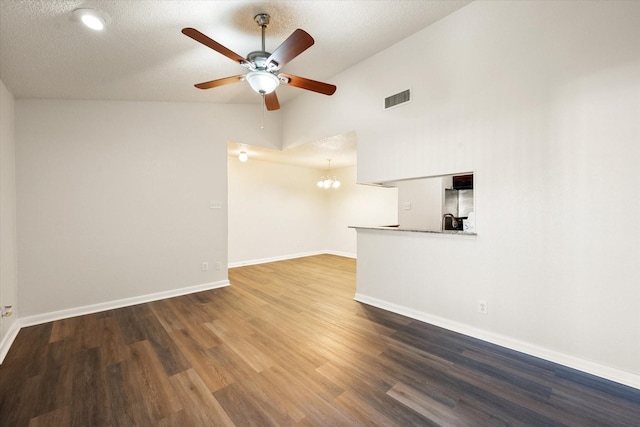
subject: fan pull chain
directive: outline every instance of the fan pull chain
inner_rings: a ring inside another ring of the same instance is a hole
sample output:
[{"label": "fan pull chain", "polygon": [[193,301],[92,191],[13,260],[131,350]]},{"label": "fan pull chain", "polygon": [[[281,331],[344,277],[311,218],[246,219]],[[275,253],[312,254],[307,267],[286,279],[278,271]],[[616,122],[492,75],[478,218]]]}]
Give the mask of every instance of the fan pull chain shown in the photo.
[{"label": "fan pull chain", "polygon": [[265,94],[262,94],[262,116],[260,129],[264,129],[265,110]]}]

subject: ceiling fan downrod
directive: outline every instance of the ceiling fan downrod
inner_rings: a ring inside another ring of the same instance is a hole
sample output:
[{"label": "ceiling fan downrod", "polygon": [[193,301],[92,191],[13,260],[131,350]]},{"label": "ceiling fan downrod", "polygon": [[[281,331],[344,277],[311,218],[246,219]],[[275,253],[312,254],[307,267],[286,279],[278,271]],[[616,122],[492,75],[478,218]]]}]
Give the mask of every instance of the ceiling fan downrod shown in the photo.
[{"label": "ceiling fan downrod", "polygon": [[270,15],[266,13],[259,13],[261,14],[257,14],[254,18],[255,22],[261,27],[261,29],[262,51],[265,52],[266,51],[265,46],[265,30],[268,25],[269,25],[270,21]]}]

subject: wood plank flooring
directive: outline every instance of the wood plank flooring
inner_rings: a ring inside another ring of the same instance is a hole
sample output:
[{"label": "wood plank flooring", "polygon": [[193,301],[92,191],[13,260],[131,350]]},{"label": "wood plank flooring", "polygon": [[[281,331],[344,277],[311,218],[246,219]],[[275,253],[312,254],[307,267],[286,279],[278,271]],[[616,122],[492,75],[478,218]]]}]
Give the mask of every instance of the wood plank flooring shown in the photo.
[{"label": "wood plank flooring", "polygon": [[229,270],[231,287],[53,322],[22,329],[0,369],[0,426],[436,426],[640,426],[640,391],[352,301],[355,290],[355,260],[324,255]]}]

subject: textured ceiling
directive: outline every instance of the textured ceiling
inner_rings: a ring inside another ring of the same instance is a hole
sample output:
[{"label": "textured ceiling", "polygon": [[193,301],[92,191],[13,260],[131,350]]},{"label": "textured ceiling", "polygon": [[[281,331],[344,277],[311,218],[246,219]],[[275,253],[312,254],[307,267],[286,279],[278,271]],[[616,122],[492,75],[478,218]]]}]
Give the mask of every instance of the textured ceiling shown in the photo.
[{"label": "textured ceiling", "polygon": [[[333,76],[418,31],[469,3],[469,0],[279,1],[260,1],[66,0],[0,0],[0,78],[17,98],[39,98],[227,103],[260,103],[262,99],[243,82],[208,90],[194,89],[193,84],[223,77],[246,73],[245,69],[222,55],[181,34],[182,27],[193,27],[242,56],[261,47],[260,29],[252,18],[258,13],[267,12],[272,18],[266,34],[266,49],[273,52],[297,27],[306,30],[315,40],[316,44],[282,68],[284,72],[330,83]],[[108,25],[103,32],[95,32],[83,27],[71,13],[79,7],[97,8],[105,17]],[[284,85],[277,90],[282,109],[286,108],[287,101],[305,91]]]},{"label": "textured ceiling", "polygon": [[345,167],[355,165],[357,160],[356,153],[357,144],[355,132],[350,132],[342,135],[338,135],[279,151],[233,142],[228,143],[228,152],[230,156],[237,157],[243,150],[247,153],[250,159],[280,163],[291,164],[322,169],[327,169],[330,159],[332,169]]}]

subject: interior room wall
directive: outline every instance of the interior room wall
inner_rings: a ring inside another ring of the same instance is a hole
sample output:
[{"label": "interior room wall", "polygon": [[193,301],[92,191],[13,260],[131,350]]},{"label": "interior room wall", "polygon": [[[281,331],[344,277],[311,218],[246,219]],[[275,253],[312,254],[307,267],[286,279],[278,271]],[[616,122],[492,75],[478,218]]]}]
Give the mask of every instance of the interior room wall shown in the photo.
[{"label": "interior room wall", "polygon": [[[387,232],[358,232],[358,291],[360,299],[640,388],[640,317],[640,232],[636,226],[616,227],[612,208],[624,200],[625,212],[639,212],[640,144],[640,3],[617,1],[523,2],[477,1],[332,79],[339,91],[323,107],[304,93],[284,112],[284,147],[354,129],[358,134],[358,180],[373,182],[474,170],[477,239]],[[409,87],[413,93],[412,102],[388,111],[381,110],[382,98]],[[476,307],[479,299],[488,301],[488,315],[479,314]]]},{"label": "interior room wall", "polygon": [[327,216],[328,224],[326,235],[328,240],[327,249],[333,253],[350,257],[357,257],[356,231],[349,226],[377,226],[398,224],[398,192],[396,188],[387,188],[356,184],[357,166],[333,169],[337,177],[341,182],[340,188],[336,190],[328,190],[328,207]]},{"label": "interior room wall", "polygon": [[0,80],[0,307],[12,305],[14,316],[0,318],[0,362],[2,361],[11,342],[17,333],[17,314],[18,310],[17,289],[17,248],[16,225],[16,192],[15,169],[15,138],[14,121],[15,101],[13,95],[6,87]]},{"label": "interior room wall", "polygon": [[245,163],[240,162],[235,156],[229,156],[229,265],[233,267],[321,253],[331,253],[343,256],[356,257],[356,231],[348,227],[354,225],[373,225],[394,224],[397,220],[397,190],[355,184],[356,166],[333,170],[341,183],[340,189],[319,189],[315,183],[326,170],[269,162],[252,159]]},{"label": "interior room wall", "polygon": [[413,228],[423,230],[439,231],[442,227],[442,213],[443,191],[442,178],[438,177],[400,181],[396,183],[398,191],[398,224],[404,228]]},{"label": "interior room wall", "polygon": [[234,156],[228,156],[229,237],[229,266],[253,264],[314,254],[323,252],[326,247],[326,194],[315,186],[321,171],[317,169],[251,159],[244,163]]},{"label": "interior room wall", "polygon": [[[227,142],[231,139],[278,147],[280,139],[278,126],[263,130],[249,123],[260,123],[259,111],[251,106],[236,106],[181,103],[20,100],[16,100],[16,139],[19,294],[22,318],[46,320],[59,313],[68,314],[83,307],[99,308],[147,296],[161,296],[184,289],[227,285]],[[215,201],[220,201],[220,208],[211,208]],[[208,262],[208,270],[203,271],[203,262]]]}]

